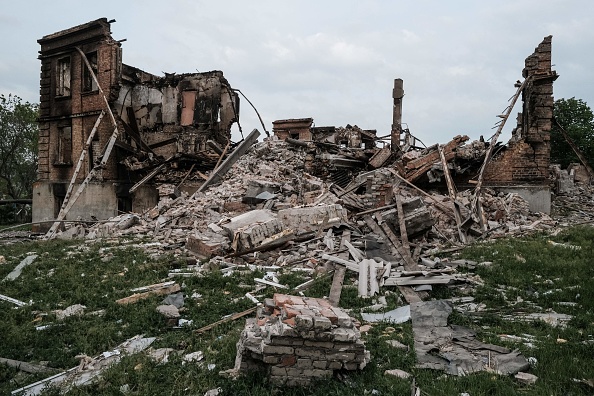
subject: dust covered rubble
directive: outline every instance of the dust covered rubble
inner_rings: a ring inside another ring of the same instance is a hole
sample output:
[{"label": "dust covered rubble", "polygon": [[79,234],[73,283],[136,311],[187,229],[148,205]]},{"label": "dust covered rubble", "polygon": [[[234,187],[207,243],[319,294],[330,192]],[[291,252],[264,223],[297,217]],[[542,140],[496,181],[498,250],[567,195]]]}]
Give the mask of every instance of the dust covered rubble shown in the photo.
[{"label": "dust covered rubble", "polygon": [[[392,174],[395,170],[387,167],[360,173],[343,189],[306,172],[304,168],[309,149],[288,144],[279,140],[268,140],[256,144],[237,161],[219,184],[189,196],[185,192],[173,199],[174,194],[164,194],[157,205],[143,214],[126,213],[95,225],[84,231],[80,225],[75,235],[85,234],[88,239],[128,236],[149,238],[151,242],[144,244],[149,253],[156,255],[171,253],[175,256],[196,255],[205,258],[235,254],[257,248],[258,244],[271,242],[276,238],[285,237],[284,251],[278,251],[277,261],[284,262],[283,256],[293,254],[303,258],[303,244],[297,237],[309,231],[319,238],[320,232],[331,227],[348,226],[361,236],[367,233],[365,224],[358,215],[362,211],[394,204],[398,198],[402,200],[420,199],[434,224],[410,236],[425,250],[460,244],[450,198],[437,192],[422,193],[398,181]],[[516,194],[505,194],[483,189],[483,203],[489,229],[487,236],[499,236],[539,229],[554,228],[555,222],[546,214],[530,212],[526,201]],[[232,235],[228,225],[240,216],[255,210],[265,210],[271,220],[268,228],[262,225],[256,212],[251,217],[252,235],[259,235],[253,242],[241,247],[236,235]],[[471,191],[461,191],[458,195],[464,217],[470,216]],[[300,222],[290,222],[292,217],[281,214],[285,211],[291,212],[295,207],[311,214]],[[399,236],[398,224],[395,220],[390,224]],[[371,182],[364,191],[353,188]],[[371,214],[378,218],[382,218],[383,210]],[[295,247],[295,252],[287,252],[287,247]],[[303,229],[292,230],[296,223]]]}]

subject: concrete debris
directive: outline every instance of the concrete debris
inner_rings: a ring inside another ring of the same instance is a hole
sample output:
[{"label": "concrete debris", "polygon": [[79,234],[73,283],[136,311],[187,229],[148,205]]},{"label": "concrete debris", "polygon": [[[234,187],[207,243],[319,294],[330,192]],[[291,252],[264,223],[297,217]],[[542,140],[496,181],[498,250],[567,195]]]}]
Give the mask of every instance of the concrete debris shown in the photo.
[{"label": "concrete debris", "polygon": [[44,389],[49,385],[59,387],[65,393],[71,388],[88,384],[95,380],[103,371],[121,360],[122,357],[127,354],[134,354],[142,351],[149,347],[156,338],[153,337],[145,338],[139,335],[132,338],[121,344],[115,349],[111,351],[107,351],[93,358],[85,355],[78,356],[81,360],[80,365],[63,372],[45,379],[28,385],[15,390],[10,393],[13,395],[21,395],[32,396],[41,394]]},{"label": "concrete debris", "polygon": [[531,385],[535,383],[538,378],[535,374],[525,373],[521,371],[514,375],[514,378],[520,383],[526,385]]},{"label": "concrete debris", "polygon": [[369,352],[365,349],[356,321],[339,308],[332,307],[326,300],[280,294],[275,294],[273,298],[266,301],[264,306],[259,310],[257,318],[248,319],[237,346],[237,356],[234,371],[240,373],[264,370],[273,384],[290,386],[308,385],[312,380],[332,376],[334,370],[352,370],[363,369],[370,359]]},{"label": "concrete debris", "polygon": [[447,301],[440,300],[411,304],[411,313],[417,358],[417,367],[442,370],[449,374],[461,376],[483,370],[492,371],[502,375],[510,375],[529,368],[530,364],[518,351],[514,351],[495,345],[483,343],[475,339],[475,333],[471,329],[455,325],[447,326],[447,318],[453,310]]},{"label": "concrete debris", "polygon": [[33,261],[38,257],[35,253],[34,255],[30,255],[28,256],[19,263],[4,279],[5,281],[8,280],[14,280],[20,276],[23,269],[27,266],[33,263]]},{"label": "concrete debris", "polygon": [[388,375],[393,376],[398,378],[407,379],[411,377],[411,374],[405,371],[398,369],[392,369],[390,370],[385,370],[384,375]]},{"label": "concrete debris", "polygon": [[52,312],[55,313],[57,321],[58,320],[62,320],[68,317],[73,316],[78,316],[83,314],[85,309],[86,309],[86,306],[80,304],[76,304],[68,307],[63,310],[56,310]]},{"label": "concrete debris", "polygon": [[[525,62],[523,77],[495,135],[488,141],[457,135],[445,144],[423,145],[402,122],[403,81],[395,79],[392,131],[386,136],[356,126],[314,126],[313,118],[274,120],[272,135],[258,143],[259,131],[255,129],[239,143],[231,142],[231,126],[239,121],[239,96],[220,71],[156,76],[121,63],[121,43],[112,39],[109,21],[100,19],[40,39],[43,70],[41,85],[43,92],[58,91],[42,97],[39,180],[34,187],[33,218],[38,221],[82,218],[86,221],[55,222],[46,237],[99,239],[144,236],[152,241],[139,244],[152,258],[168,254],[185,264],[168,272],[170,277],[197,277],[206,271],[220,271],[225,276],[244,269],[278,272],[299,271],[309,278],[295,290],[310,285],[317,274],[335,272],[330,301],[277,294],[274,301],[266,301],[255,319],[249,319],[239,343],[235,372],[264,368],[276,384],[301,385],[341,369],[362,369],[369,360],[354,320],[338,308],[344,278],[353,271],[360,297],[374,297],[386,288],[395,287],[411,305],[381,314],[364,314],[364,320],[401,323],[412,317],[419,367],[441,369],[456,376],[489,368],[498,372],[517,372],[525,366],[525,359],[518,353],[476,341],[474,332],[458,326],[446,326],[451,307],[446,301],[422,302],[435,285],[461,287],[482,284],[480,277],[457,269],[489,264],[462,260],[438,260],[439,253],[455,251],[474,241],[543,231],[555,233],[561,225],[594,221],[594,190],[586,168],[576,165],[565,171],[550,163],[550,135],[553,105],[553,83],[558,77],[551,64],[551,36],[545,38]],[[70,60],[52,49],[58,43],[77,58],[97,62],[97,52],[83,54],[77,45],[88,44],[87,30],[93,32],[92,43],[105,57],[101,72],[108,85],[98,91],[105,101],[83,94],[97,89],[91,65],[81,73],[70,73]],[[182,288],[173,281],[131,290],[136,294],[117,300],[117,304],[131,304],[151,296],[176,294]],[[519,98],[524,102],[508,144],[496,141]],[[174,296],[155,309],[169,319],[179,320],[179,301]],[[72,123],[70,96],[82,97],[85,113],[76,114],[82,122]],[[272,276],[254,279],[254,284],[289,289]],[[255,307],[195,331],[203,333],[215,325],[253,313]],[[456,309],[479,312],[482,305],[467,300]],[[85,149],[82,126],[97,124]],[[57,77],[59,70],[72,74],[73,84]],[[6,279],[15,279],[26,264],[24,260]],[[77,173],[95,163],[82,183]],[[115,142],[123,155],[108,155]],[[25,303],[0,295],[2,299],[21,306]],[[99,123],[107,111],[113,123]],[[259,301],[249,293],[245,296],[257,305]],[[552,242],[553,247],[576,248]],[[549,314],[559,323],[567,319]],[[72,164],[80,154],[78,166]]]},{"label": "concrete debris", "polygon": [[381,322],[381,321],[394,324],[404,323],[411,319],[410,309],[410,305],[406,306],[400,307],[394,310],[383,313],[376,314],[364,313],[361,314],[364,321],[369,322]]}]

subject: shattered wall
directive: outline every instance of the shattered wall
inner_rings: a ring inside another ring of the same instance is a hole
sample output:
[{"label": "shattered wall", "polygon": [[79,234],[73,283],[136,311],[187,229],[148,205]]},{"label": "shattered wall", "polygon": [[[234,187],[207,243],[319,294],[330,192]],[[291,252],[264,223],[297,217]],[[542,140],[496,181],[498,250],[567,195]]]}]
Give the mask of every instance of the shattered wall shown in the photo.
[{"label": "shattered wall", "polygon": [[523,108],[518,117],[518,124],[506,149],[497,154],[488,165],[485,172],[485,182],[490,185],[505,185],[518,184],[547,185],[550,160],[550,134],[552,123],[554,101],[553,96],[553,83],[558,77],[557,73],[551,69],[551,44],[552,36],[547,36],[539,45],[533,54],[526,58],[522,76],[527,80],[522,92]]},{"label": "shattered wall", "polygon": [[[107,204],[89,207],[82,202],[94,200],[83,197],[67,214],[66,219],[80,218],[85,220],[110,218],[119,211],[143,211],[155,205],[158,196],[153,185],[149,183],[130,192],[130,188],[166,159],[171,160],[166,165],[185,172],[184,167],[194,165],[201,171],[212,169],[231,138],[231,125],[239,120],[239,99],[221,71],[182,74],[168,73],[162,78],[122,63],[121,41],[113,40],[110,29],[112,21],[103,18],[45,36],[39,40],[41,65],[40,88],[40,127],[38,181],[34,184],[33,222],[55,219],[59,211],[82,153],[86,155],[75,178],[73,192],[101,160],[116,125],[119,132],[113,150],[106,155],[107,161],[89,185],[96,184],[103,187],[85,190],[82,195],[100,192],[100,196],[94,198]],[[106,113],[100,121],[93,138],[87,142],[102,111]],[[80,52],[84,53],[91,66],[91,71],[86,65]]]}]

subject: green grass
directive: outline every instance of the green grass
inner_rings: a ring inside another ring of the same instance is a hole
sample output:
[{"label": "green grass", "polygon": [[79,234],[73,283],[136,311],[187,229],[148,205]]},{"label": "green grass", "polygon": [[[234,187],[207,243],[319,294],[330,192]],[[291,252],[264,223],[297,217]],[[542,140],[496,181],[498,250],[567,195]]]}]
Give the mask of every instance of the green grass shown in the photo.
[{"label": "green grass", "polygon": [[[384,370],[398,368],[412,373],[423,395],[458,395],[463,392],[473,395],[589,395],[594,390],[572,379],[594,379],[594,227],[575,227],[553,237],[541,235],[479,243],[466,249],[457,256],[478,261],[492,261],[493,265],[472,270],[483,279],[484,285],[476,288],[473,295],[488,308],[477,314],[452,313],[449,322],[473,327],[479,340],[518,349],[526,356],[536,358],[537,364],[529,371],[540,378],[533,386],[522,386],[510,377],[482,373],[461,377],[447,376],[440,372],[415,368],[411,323],[394,326],[376,324],[364,338],[373,360],[360,372],[341,373],[340,378],[322,381],[308,388],[280,389],[272,387],[263,375],[254,375],[233,380],[219,376],[218,372],[234,367],[235,346],[244,323],[243,319],[223,324],[199,336],[193,330],[217,321],[228,314],[242,311],[254,305],[242,296],[255,288],[253,278],[264,276],[261,272],[235,272],[227,278],[215,269],[201,277],[176,278],[184,287],[185,307],[181,317],[194,321],[191,328],[171,329],[154,309],[164,297],[155,297],[127,306],[116,305],[115,300],[132,294],[129,289],[166,280],[169,269],[178,266],[173,257],[151,258],[131,240],[92,243],[76,241],[26,242],[1,247],[7,263],[0,265],[1,280],[30,252],[40,255],[14,282],[0,282],[0,293],[32,304],[18,309],[12,304],[0,300],[0,356],[34,363],[45,362],[57,372],[77,365],[76,354],[95,356],[138,334],[157,337],[154,348],[167,347],[178,351],[167,363],[156,363],[144,354],[128,356],[104,373],[101,380],[92,385],[71,390],[70,395],[120,394],[125,385],[131,395],[202,395],[208,390],[221,386],[225,395],[366,395],[410,395],[411,381],[384,376]],[[549,309],[574,316],[566,328],[554,328],[542,322],[505,321],[502,316],[525,312],[543,312]],[[0,364],[0,394],[7,394],[18,387],[45,378],[47,374],[27,374]],[[372,299],[358,298],[356,287],[348,287],[357,279],[348,271],[340,303],[357,317],[363,308],[372,304]],[[311,297],[328,296],[332,277],[322,275],[304,294]],[[86,314],[58,321],[53,312],[73,304],[86,305]],[[279,275],[279,282],[294,287],[308,279],[303,274],[287,272]],[[518,335],[528,334],[534,337],[533,348],[519,342],[500,341],[500,334]],[[431,293],[431,298],[445,298],[459,294],[456,288],[439,287]],[[205,359],[199,364],[182,362],[182,355],[202,350]],[[389,310],[400,304],[396,289],[384,288]],[[410,351],[397,350],[386,343],[390,338],[411,346]],[[275,290],[269,287],[254,293],[260,300],[272,296]],[[582,247],[578,250],[550,244],[547,240]],[[49,325],[46,330],[38,331],[34,326]],[[194,292],[203,295],[198,299],[189,298]],[[103,311],[103,315],[89,315],[94,311]],[[59,394],[54,388],[45,394]],[[558,302],[578,303],[575,307]],[[208,370],[208,364],[215,364],[214,370]],[[109,252],[111,259],[102,260]]]}]

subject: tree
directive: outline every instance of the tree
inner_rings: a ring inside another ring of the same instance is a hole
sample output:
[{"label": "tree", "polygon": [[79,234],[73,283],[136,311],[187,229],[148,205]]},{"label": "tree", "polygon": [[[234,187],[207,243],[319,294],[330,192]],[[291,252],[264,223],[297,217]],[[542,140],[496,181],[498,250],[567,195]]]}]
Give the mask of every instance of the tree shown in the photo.
[{"label": "tree", "polygon": [[37,160],[38,124],[37,126],[38,105],[23,101],[20,97],[9,94],[7,97],[0,93],[0,198],[4,196],[11,199],[26,198],[32,198],[32,184],[36,180]]},{"label": "tree", "polygon": [[[554,115],[558,123],[562,126],[590,164],[592,167],[594,160],[594,114],[586,102],[573,97],[569,99],[562,98],[555,101],[554,110]],[[565,169],[571,162],[580,162],[578,158],[563,136],[556,124],[554,122],[551,134],[551,162],[560,164]]]}]

